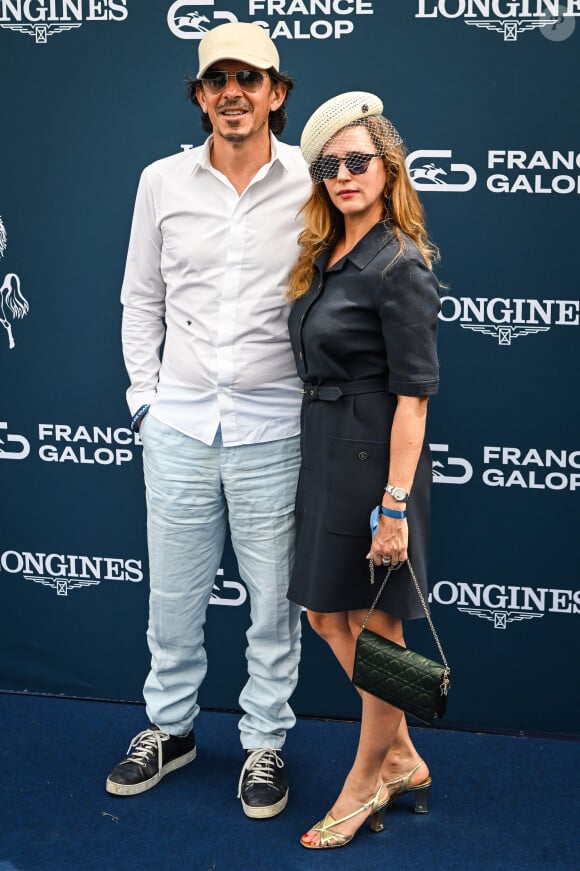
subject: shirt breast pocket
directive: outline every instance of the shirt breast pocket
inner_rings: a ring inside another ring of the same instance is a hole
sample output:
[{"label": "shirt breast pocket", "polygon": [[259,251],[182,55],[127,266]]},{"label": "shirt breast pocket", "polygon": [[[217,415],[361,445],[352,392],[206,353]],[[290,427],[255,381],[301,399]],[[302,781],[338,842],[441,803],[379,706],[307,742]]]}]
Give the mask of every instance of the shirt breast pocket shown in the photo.
[{"label": "shirt breast pocket", "polygon": [[325,523],[327,530],[335,534],[355,536],[370,536],[369,518],[371,510],[382,498],[383,489],[387,474],[389,447],[389,443],[356,439],[329,438],[329,463],[325,510]]}]

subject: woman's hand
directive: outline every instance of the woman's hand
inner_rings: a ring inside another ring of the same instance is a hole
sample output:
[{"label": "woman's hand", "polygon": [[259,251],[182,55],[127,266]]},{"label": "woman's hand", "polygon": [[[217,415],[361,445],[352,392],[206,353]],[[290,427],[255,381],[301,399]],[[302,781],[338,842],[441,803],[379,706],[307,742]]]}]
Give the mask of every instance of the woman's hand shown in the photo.
[{"label": "woman's hand", "polygon": [[372,540],[371,548],[366,558],[368,559],[372,557],[375,565],[381,565],[383,558],[390,558],[391,564],[395,565],[407,559],[408,537],[408,527],[406,519],[395,519],[380,514],[377,532]]},{"label": "woman's hand", "polygon": [[[424,440],[428,397],[397,396],[397,404],[391,430],[388,481],[395,486],[402,487],[407,493],[411,493],[415,473]],[[389,564],[395,565],[406,560],[408,553],[408,527],[406,518],[399,519],[380,514],[376,535],[372,538],[371,549],[366,558],[373,557],[374,565]],[[385,492],[383,499],[383,507],[396,511],[406,510],[406,504],[395,501],[389,493]]]}]

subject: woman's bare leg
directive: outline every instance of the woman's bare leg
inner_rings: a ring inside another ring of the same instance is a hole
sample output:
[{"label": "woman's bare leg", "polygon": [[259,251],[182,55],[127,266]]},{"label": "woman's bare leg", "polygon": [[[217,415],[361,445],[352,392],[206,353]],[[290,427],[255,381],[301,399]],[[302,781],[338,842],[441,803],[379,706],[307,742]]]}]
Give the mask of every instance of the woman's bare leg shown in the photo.
[{"label": "woman's bare leg", "polygon": [[[356,757],[339,795],[330,812],[334,819],[339,819],[354,811],[377,793],[383,779],[383,768],[389,779],[406,773],[412,765],[404,767],[412,757],[416,761],[420,759],[411,741],[401,711],[365,692],[361,692],[362,706],[361,729]],[[331,614],[308,612],[310,623],[318,634],[327,641],[337,659],[350,678],[352,674],[356,639],[366,612],[343,612]],[[402,635],[401,621],[383,612],[375,612],[369,624],[373,631],[400,642]],[[363,824],[370,810],[332,828],[342,834],[351,835]],[[302,839],[311,846],[317,846],[320,842],[320,834],[310,830]],[[387,799],[388,792],[385,788],[384,794],[380,794],[381,803]]]}]

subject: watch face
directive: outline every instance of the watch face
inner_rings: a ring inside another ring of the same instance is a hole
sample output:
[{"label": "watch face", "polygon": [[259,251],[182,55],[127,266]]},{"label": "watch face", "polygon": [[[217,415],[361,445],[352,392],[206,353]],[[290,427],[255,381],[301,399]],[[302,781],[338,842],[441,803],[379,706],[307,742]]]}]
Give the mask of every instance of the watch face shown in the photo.
[{"label": "watch face", "polygon": [[407,501],[408,495],[405,490],[401,487],[389,487],[389,491],[393,497],[395,501],[402,502]]}]

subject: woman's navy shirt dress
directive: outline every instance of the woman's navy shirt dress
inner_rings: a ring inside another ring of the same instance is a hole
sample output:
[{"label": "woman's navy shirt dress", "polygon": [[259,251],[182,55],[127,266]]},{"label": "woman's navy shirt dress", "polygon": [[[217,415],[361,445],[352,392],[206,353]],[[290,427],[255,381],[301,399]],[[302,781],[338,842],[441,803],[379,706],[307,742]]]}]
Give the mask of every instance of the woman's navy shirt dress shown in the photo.
[{"label": "woman's navy shirt dress", "polygon": [[[301,424],[302,459],[296,506],[297,538],[296,559],[288,597],[314,611],[331,612],[369,608],[375,594],[370,584],[367,554],[371,540],[369,517],[372,508],[381,502],[388,474],[390,433],[398,396],[430,396],[437,392],[439,380],[436,346],[438,312],[440,307],[438,282],[413,242],[405,236],[405,248],[399,255],[399,241],[383,221],[372,228],[347,255],[326,271],[330,250],[318,257],[313,282],[308,292],[293,304],[289,320],[290,335],[299,375],[305,385]],[[425,438],[407,508],[409,532],[409,554],[421,587],[426,595],[429,528],[429,504],[432,473],[429,445]],[[406,566],[392,573],[378,607],[401,619],[425,616]]]}]

